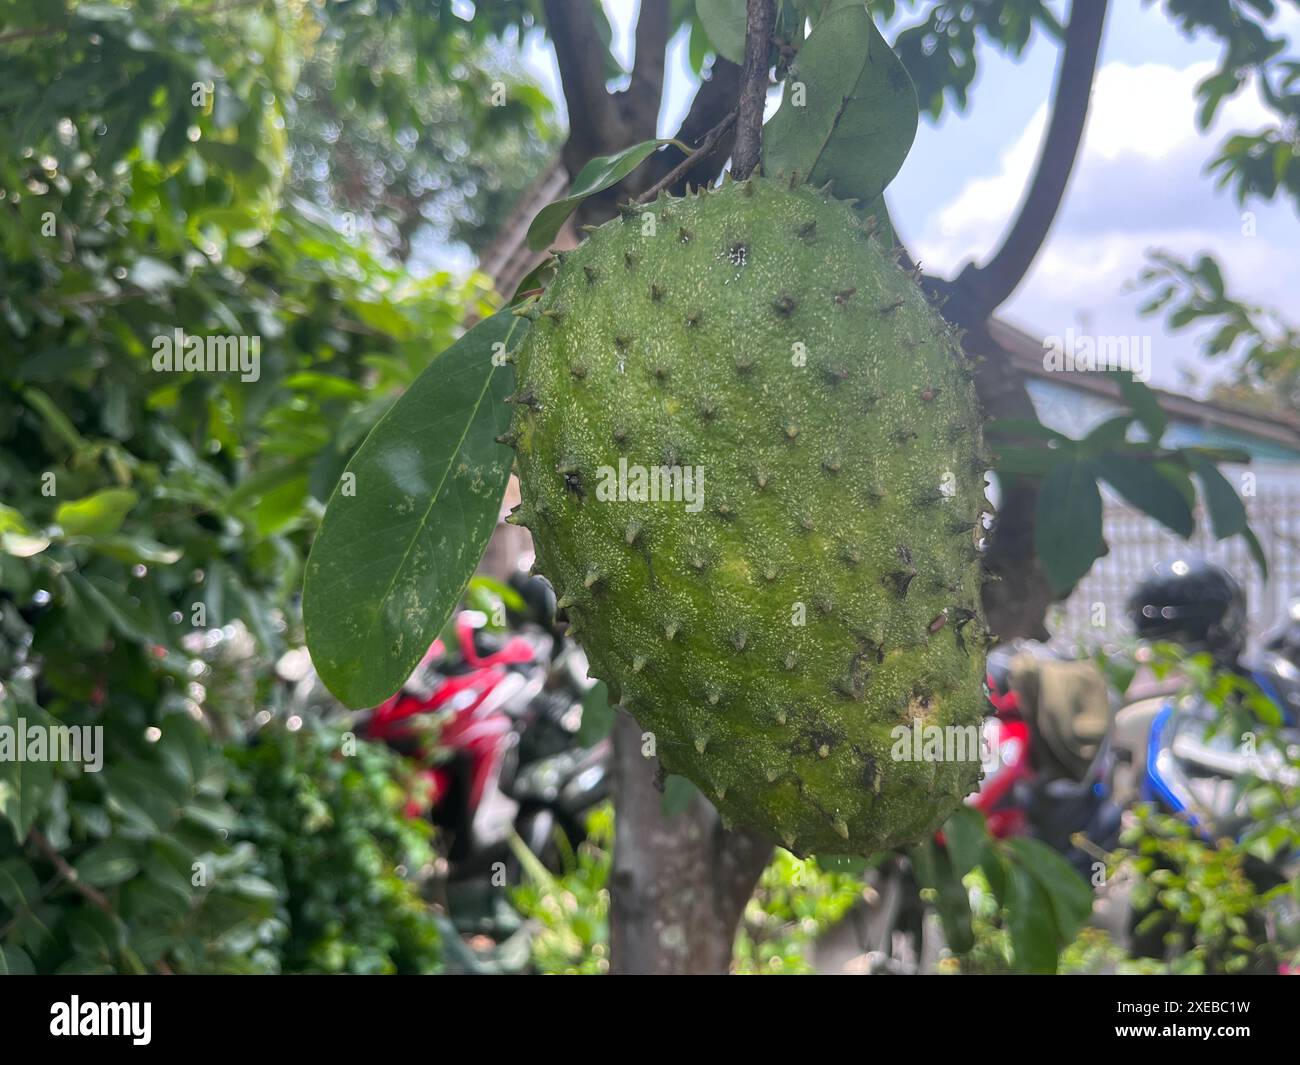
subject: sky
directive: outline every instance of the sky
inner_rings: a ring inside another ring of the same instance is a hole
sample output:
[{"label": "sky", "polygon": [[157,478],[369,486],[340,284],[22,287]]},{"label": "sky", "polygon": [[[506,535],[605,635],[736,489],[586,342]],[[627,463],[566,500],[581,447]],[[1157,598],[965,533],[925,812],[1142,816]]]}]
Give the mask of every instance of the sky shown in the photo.
[{"label": "sky", "polygon": [[[1119,0],[1111,4],[1083,146],[1061,211],[1029,274],[999,314],[1034,335],[1064,337],[1069,329],[1093,335],[1151,337],[1151,385],[1197,394],[1219,370],[1197,355],[1196,332],[1168,333],[1161,319],[1140,317],[1141,297],[1131,286],[1151,249],[1166,249],[1187,258],[1206,250],[1220,258],[1230,294],[1279,309],[1290,319],[1300,318],[1300,221],[1286,203],[1239,205],[1227,190],[1218,190],[1203,171],[1227,131],[1262,126],[1266,112],[1251,91],[1222,106],[1214,126],[1204,134],[1195,128],[1193,87],[1215,65],[1219,46],[1209,38],[1185,39],[1160,7]],[[966,261],[988,258],[1013,216],[1042,138],[1058,55],[1056,43],[1039,35],[1017,62],[985,48],[965,114],[948,111],[936,126],[923,116],[912,151],[885,195],[898,233],[928,272],[952,277]],[[696,90],[682,34],[670,44],[660,134],[674,133]],[[552,51],[538,33],[526,41],[523,64],[554,100],[563,101]],[[619,59],[629,67],[638,0],[605,0]],[[1300,14],[1289,8],[1276,25],[1300,42]],[[1244,224],[1243,210],[1254,212],[1253,227]]]}]

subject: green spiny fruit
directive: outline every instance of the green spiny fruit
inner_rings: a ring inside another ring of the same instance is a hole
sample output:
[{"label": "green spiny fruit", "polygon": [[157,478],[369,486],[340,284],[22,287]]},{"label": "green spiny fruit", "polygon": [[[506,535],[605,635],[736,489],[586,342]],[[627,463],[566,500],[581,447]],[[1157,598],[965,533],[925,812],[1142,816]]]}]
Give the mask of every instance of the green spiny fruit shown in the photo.
[{"label": "green spiny fruit", "polygon": [[960,759],[919,759],[899,726],[979,726],[986,636],[979,606],[978,538],[985,506],[979,411],[957,338],[849,206],[807,187],[754,178],[681,199],[663,199],[604,224],[565,259],[534,309],[539,313],[518,354],[514,425],[523,500],[514,520],[534,531],[540,569],[552,580],[598,677],[655,738],[664,768],[695,781],[729,821],[765,832],[795,851],[867,852],[916,840],[935,829],[980,779],[977,744]]}]

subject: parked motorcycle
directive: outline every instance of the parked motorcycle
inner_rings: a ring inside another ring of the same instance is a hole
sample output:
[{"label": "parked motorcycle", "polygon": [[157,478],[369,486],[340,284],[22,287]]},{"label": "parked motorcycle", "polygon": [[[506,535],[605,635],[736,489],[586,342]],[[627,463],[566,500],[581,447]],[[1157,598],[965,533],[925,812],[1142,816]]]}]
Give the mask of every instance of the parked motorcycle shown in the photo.
[{"label": "parked motorcycle", "polygon": [[[1186,818],[1206,839],[1239,838],[1257,826],[1245,782],[1255,779],[1292,789],[1300,783],[1300,775],[1287,752],[1300,745],[1300,603],[1293,604],[1287,621],[1265,637],[1258,651],[1245,653],[1245,595],[1238,582],[1222,568],[1203,562],[1178,560],[1159,569],[1139,586],[1129,604],[1130,615],[1142,640],[1174,642],[1190,652],[1210,654],[1220,671],[1248,679],[1274,704],[1283,725],[1271,733],[1234,735],[1222,725],[1221,711],[1200,696],[1163,695],[1137,701],[1116,714],[1114,791],[1125,804],[1147,801],[1166,813]],[[1281,852],[1268,861],[1250,853],[1245,860],[1245,871],[1260,892],[1294,879],[1300,869],[1298,855]],[[1162,928],[1139,932],[1144,913],[1130,918],[1133,950],[1157,958],[1163,954]],[[1273,916],[1293,924],[1297,915],[1288,911]]]},{"label": "parked motorcycle", "polygon": [[454,617],[450,639],[437,639],[403,688],[359,721],[359,735],[383,742],[426,765],[418,773],[424,787],[409,798],[408,813],[428,817],[447,835],[451,882],[489,877],[497,888],[519,880],[519,867],[510,843],[513,832],[546,864],[556,867],[555,831],[579,841],[586,812],[608,795],[608,741],[584,749],[575,744],[583,696],[591,686],[582,649],[556,635],[545,611],[554,611],[554,596],[520,578],[516,585],[533,607],[506,633],[492,632],[482,611],[462,610]]}]

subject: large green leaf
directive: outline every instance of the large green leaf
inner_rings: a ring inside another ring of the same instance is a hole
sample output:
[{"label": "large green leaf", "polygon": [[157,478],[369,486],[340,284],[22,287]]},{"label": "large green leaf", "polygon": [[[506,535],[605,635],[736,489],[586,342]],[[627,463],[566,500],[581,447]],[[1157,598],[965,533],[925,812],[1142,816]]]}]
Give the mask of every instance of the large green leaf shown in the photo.
[{"label": "large green leaf", "polygon": [[1130,504],[1149,515],[1185,539],[1191,536],[1195,526],[1192,508],[1178,486],[1155,464],[1136,460],[1127,456],[1108,454],[1093,459],[1092,464],[1098,473]]},{"label": "large green leaf", "polygon": [[525,329],[524,320],[501,311],[477,325],[435,360],[379,421],[353,457],[331,499],[308,561],[303,606],[307,638],[316,668],[330,689],[349,707],[372,706],[396,690],[420,660],[462,594],[494,528],[512,462],[512,451],[494,440],[509,427],[508,397],[514,376],[493,359],[495,345],[508,343]]},{"label": "large green leaf", "polygon": [[527,235],[528,246],[534,250],[543,250],[551,244],[567,219],[583,200],[616,184],[637,168],[663,142],[655,140],[641,142],[614,154],[594,158],[585,165],[573,183],[569,195],[542,208],[532,222]]},{"label": "large green leaf", "polygon": [[1025,973],[1049,974],[1056,972],[1059,949],[1056,926],[1050,896],[1028,870],[1017,861],[1007,862],[1006,896],[1003,900],[1007,926],[1011,937],[1016,970]]},{"label": "large green leaf", "polygon": [[[837,196],[869,202],[878,196],[897,173],[909,151],[916,132],[919,113],[915,90],[903,65],[879,33],[865,6],[853,5],[833,10],[819,21],[798,54],[786,82],[786,98],[763,132],[763,169],[768,175],[793,174],[816,186],[833,179]],[[800,83],[804,90],[801,107],[797,91]]]},{"label": "large green leaf", "polygon": [[1063,856],[1038,840],[1026,838],[1008,840],[1008,847],[1014,859],[1039,885],[1048,898],[1056,930],[1056,947],[1058,951],[1072,941],[1091,913],[1093,902],[1093,891]]},{"label": "large green leaf", "polygon": [[747,0],[696,0],[696,11],[711,43],[718,55],[737,64],[743,64],[747,24]]},{"label": "large green leaf", "polygon": [[1053,591],[1059,594],[1066,592],[1090,569],[1094,561],[1104,553],[1105,546],[1102,534],[1102,503],[1093,468],[1088,462],[1068,461],[1055,466],[1047,475],[1040,489],[1035,522],[1035,549]]}]

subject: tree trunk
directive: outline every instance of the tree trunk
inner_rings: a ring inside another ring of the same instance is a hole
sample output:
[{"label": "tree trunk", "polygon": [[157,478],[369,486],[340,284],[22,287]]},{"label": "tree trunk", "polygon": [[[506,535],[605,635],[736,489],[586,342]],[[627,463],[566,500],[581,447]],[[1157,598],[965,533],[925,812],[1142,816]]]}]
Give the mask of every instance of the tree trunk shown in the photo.
[{"label": "tree trunk", "polygon": [[687,809],[670,817],[663,813],[657,759],[642,756],[642,729],[627,713],[619,712],[614,733],[615,852],[611,886],[611,971],[619,975],[724,974],[729,968],[737,926],[755,885],[772,852],[772,845],[749,834],[724,829],[712,805],[698,792]]}]

